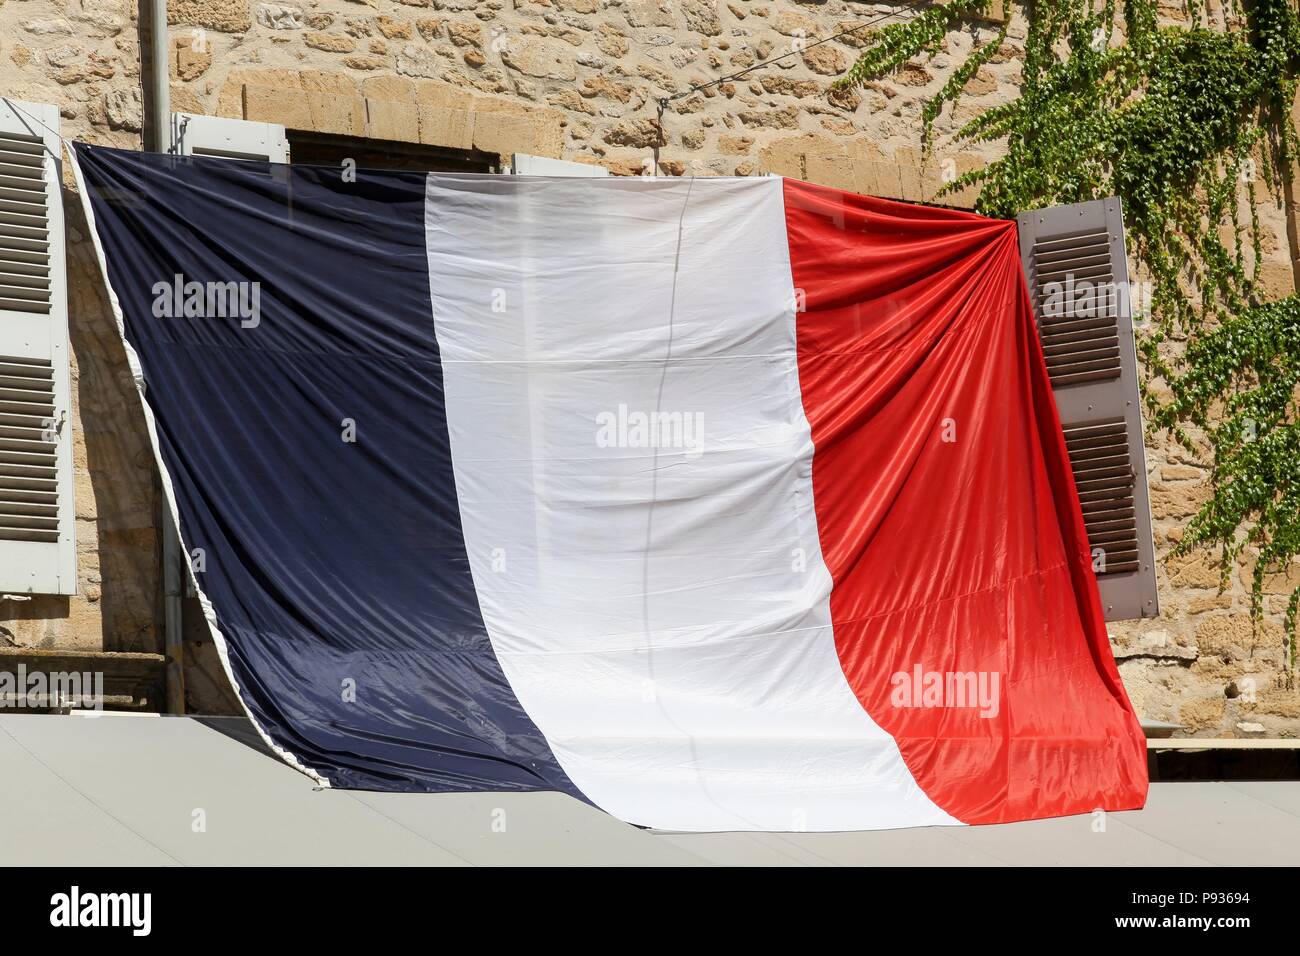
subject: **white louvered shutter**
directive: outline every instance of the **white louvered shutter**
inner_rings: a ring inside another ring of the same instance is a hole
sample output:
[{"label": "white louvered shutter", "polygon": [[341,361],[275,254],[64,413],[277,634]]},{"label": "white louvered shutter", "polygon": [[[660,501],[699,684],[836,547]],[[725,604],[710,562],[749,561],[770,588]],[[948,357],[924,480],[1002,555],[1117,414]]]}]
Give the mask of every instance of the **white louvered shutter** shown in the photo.
[{"label": "white louvered shutter", "polygon": [[75,594],[77,585],[75,557],[66,276],[61,184],[62,148],[58,134],[59,114],[56,107],[0,99],[0,593]]},{"label": "white louvered shutter", "polygon": [[277,124],[173,112],[171,132],[171,152],[177,155],[192,155],[286,163],[290,161],[289,148],[284,127]]},{"label": "white louvered shutter", "polygon": [[1023,213],[1017,218],[1022,260],[1087,529],[1106,621],[1156,617],[1158,604],[1139,389],[1122,210],[1117,197]]}]

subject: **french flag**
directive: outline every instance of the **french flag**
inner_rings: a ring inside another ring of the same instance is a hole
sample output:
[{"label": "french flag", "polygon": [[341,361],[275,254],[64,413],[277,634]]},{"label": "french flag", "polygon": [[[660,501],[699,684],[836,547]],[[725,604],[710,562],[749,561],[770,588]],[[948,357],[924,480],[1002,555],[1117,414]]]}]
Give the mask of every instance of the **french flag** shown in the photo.
[{"label": "french flag", "polygon": [[331,787],[411,792],[562,790],[637,825],[674,830],[839,830],[988,823],[1142,806],[1147,788],[1144,739],[1110,652],[1079,505],[1022,274],[1014,222],[865,197],[782,178],[564,178],[373,171],[153,155],[76,145],[75,162],[82,198],[208,625],[246,712],[281,757]]}]

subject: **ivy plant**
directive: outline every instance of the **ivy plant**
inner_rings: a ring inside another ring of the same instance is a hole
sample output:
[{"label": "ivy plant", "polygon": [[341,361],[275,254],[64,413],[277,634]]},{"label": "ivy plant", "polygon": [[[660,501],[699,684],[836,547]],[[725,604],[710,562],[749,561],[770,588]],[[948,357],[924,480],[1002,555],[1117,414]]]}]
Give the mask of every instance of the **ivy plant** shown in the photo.
[{"label": "ivy plant", "polygon": [[[980,111],[953,133],[953,142],[1000,143],[1002,157],[951,182],[945,193],[977,187],[976,210],[999,218],[1046,205],[1120,196],[1138,276],[1149,282],[1149,309],[1137,318],[1149,427],[1170,435],[1210,466],[1211,497],[1188,524],[1170,556],[1205,547],[1215,551],[1225,586],[1238,560],[1256,552],[1249,605],[1255,622],[1263,616],[1266,574],[1286,571],[1300,552],[1300,298],[1267,302],[1260,281],[1263,235],[1258,215],[1260,204],[1288,189],[1298,141],[1292,113],[1300,67],[1300,21],[1296,0],[1226,0],[1212,7],[1189,0],[1178,23],[1163,21],[1158,0],[1004,0],[1007,21],[1025,25],[1021,49],[1004,28],[964,56],[941,89],[923,105],[921,136],[928,155],[943,108],[956,105],[976,71],[995,57],[1014,57],[1024,65],[1018,97]],[[944,49],[949,32],[990,13],[991,0],[952,0],[864,35],[862,54],[836,85],[859,86]],[[1287,684],[1293,684],[1299,587],[1285,607]]]}]

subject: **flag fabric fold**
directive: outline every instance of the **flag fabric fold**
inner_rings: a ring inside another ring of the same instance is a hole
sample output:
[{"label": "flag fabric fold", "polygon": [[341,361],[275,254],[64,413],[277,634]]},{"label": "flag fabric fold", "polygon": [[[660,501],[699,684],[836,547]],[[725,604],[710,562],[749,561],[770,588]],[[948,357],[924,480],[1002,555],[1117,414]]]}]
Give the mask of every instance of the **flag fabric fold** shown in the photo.
[{"label": "flag fabric fold", "polygon": [[639,825],[681,830],[836,830],[1005,821],[1143,805],[1147,786],[1144,741],[1110,654],[1083,524],[1009,221],[864,197],[783,179],[583,179],[366,171],[145,154],[75,145],[81,195],[210,629],[244,708],[281,757],[332,787],[430,792],[560,790]]}]

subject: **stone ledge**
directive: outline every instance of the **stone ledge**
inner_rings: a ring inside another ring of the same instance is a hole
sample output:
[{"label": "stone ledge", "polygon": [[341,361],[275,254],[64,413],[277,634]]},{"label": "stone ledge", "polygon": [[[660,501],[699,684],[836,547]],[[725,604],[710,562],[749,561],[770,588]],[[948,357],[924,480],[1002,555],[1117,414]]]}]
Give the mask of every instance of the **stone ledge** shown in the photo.
[{"label": "stone ledge", "polygon": [[547,107],[530,107],[507,99],[481,95],[438,81],[383,76],[361,81],[342,74],[313,71],[232,71],[219,98],[218,115],[280,124],[290,129],[432,145],[507,155],[516,151],[558,159],[563,154],[563,112]]},{"label": "stone ledge", "polygon": [[[104,709],[151,712],[161,712],[165,702],[165,660],[162,655],[149,653],[64,650],[16,647],[0,647],[0,673],[18,674],[20,666],[26,674],[85,673],[103,674],[103,705]],[[10,709],[44,711],[69,709],[52,700],[45,700],[30,708],[26,701],[10,699],[16,695],[5,692],[0,700],[0,710]],[[16,688],[21,698],[27,688]]]}]

